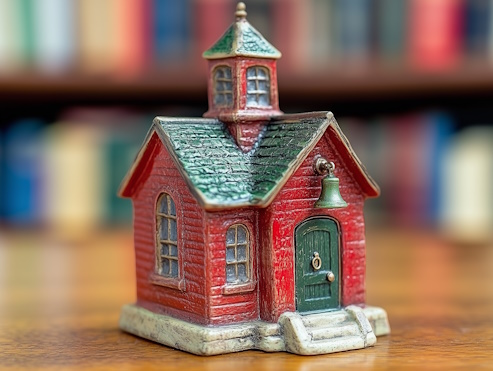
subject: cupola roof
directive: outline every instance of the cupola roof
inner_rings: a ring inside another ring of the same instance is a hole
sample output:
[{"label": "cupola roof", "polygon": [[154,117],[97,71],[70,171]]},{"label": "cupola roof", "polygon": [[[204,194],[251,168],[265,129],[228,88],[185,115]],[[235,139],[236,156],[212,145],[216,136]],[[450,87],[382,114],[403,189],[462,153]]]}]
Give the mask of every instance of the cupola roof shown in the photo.
[{"label": "cupola roof", "polygon": [[259,31],[250,25],[246,18],[245,4],[241,2],[237,4],[236,14],[236,21],[231,25],[220,39],[209,49],[202,54],[205,59],[216,59],[241,56],[242,57],[277,59],[281,58],[281,53],[264,38]]}]

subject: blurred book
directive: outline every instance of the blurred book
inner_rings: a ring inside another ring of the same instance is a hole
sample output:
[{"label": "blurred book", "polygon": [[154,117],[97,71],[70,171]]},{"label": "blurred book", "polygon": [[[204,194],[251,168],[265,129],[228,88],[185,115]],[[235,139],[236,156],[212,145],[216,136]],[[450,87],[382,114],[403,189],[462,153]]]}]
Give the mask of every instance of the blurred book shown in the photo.
[{"label": "blurred book", "polygon": [[335,44],[344,63],[349,63],[353,66],[359,67],[365,65],[369,60],[371,48],[371,44],[372,24],[371,25],[372,13],[371,0],[336,0],[334,10],[337,29],[335,33],[336,42]]},{"label": "blurred book", "polygon": [[35,61],[37,68],[44,72],[51,73],[62,73],[72,68],[75,62],[75,55],[77,47],[76,42],[76,26],[75,2],[64,0],[37,0],[32,2],[33,10],[33,28],[36,36],[34,45],[35,53]]},{"label": "blurred book", "polygon": [[493,0],[489,0],[489,4],[488,9],[489,7],[489,12],[488,16],[490,21],[489,23],[487,39],[487,58],[490,62],[491,61],[493,60]]},{"label": "blurred book", "polygon": [[4,0],[0,0],[0,73],[20,70],[27,66],[28,58],[25,43],[27,36],[25,36],[27,29],[25,14],[23,8],[25,4],[20,1]]},{"label": "blurred book", "polygon": [[365,207],[372,223],[376,217],[380,224],[422,227],[432,227],[438,223],[442,206],[440,194],[446,185],[441,176],[441,169],[446,148],[453,134],[454,124],[450,116],[442,112],[418,112],[411,114],[379,118],[371,121],[348,119],[339,120],[343,129],[360,159],[381,188],[381,195],[378,199],[370,200]]},{"label": "blurred book", "polygon": [[127,0],[124,2],[118,2],[115,7],[115,20],[116,24],[115,51],[116,64],[114,73],[119,77],[128,78],[132,78],[139,74],[143,73],[147,67],[151,66],[152,50],[152,0]]},{"label": "blurred book", "polygon": [[438,210],[441,206],[439,202],[439,194],[445,185],[439,175],[446,145],[450,140],[453,124],[451,119],[448,115],[438,112],[430,112],[399,117],[391,120],[388,129],[391,134],[390,166],[387,170],[390,175],[388,187],[389,195],[389,213],[396,222],[401,225],[424,227],[431,227],[435,225],[438,219]]},{"label": "blurred book", "polygon": [[369,199],[365,204],[365,212],[367,215],[367,222],[376,225],[386,225],[393,220],[389,213],[389,198],[392,191],[389,186],[391,175],[389,171],[392,156],[391,149],[391,138],[387,119],[381,118],[366,120],[351,118],[342,118],[339,120],[342,129],[358,157],[362,162],[369,173],[381,188],[381,196],[375,199]]},{"label": "blurred book", "polygon": [[490,125],[487,126],[474,126],[466,128],[455,136],[448,146],[442,173],[444,185],[442,194],[441,225],[446,236],[458,242],[465,243],[483,243],[491,240],[493,235],[493,129]]},{"label": "blurred book", "polygon": [[337,52],[334,47],[335,29],[335,18],[334,14],[335,0],[311,0],[308,6],[308,13],[305,23],[308,30],[307,35],[307,40],[300,42],[307,45],[307,54],[306,58],[310,59],[310,67],[317,69],[326,68],[332,64]]},{"label": "blurred book", "polygon": [[462,55],[463,33],[464,0],[410,0],[408,38],[409,36],[409,61],[412,66],[418,69],[430,71],[449,70],[457,66]]},{"label": "blurred book", "polygon": [[158,66],[162,63],[174,64],[186,61],[191,54],[192,50],[192,45],[191,0],[153,0],[153,6],[152,11],[153,17],[152,21],[154,57],[154,61]]},{"label": "blurred book", "polygon": [[75,238],[82,238],[96,229],[103,224],[104,210],[104,204],[103,193],[104,185],[102,176],[104,167],[101,143],[100,130],[89,122],[66,121],[62,119],[48,128],[45,134],[45,154],[47,189],[45,194],[47,207],[45,216],[48,227],[66,237]]},{"label": "blurred book", "polygon": [[402,62],[403,57],[406,50],[406,42],[408,14],[408,0],[376,0],[376,12],[374,21],[376,50],[380,60],[387,64],[390,63]]},{"label": "blurred book", "polygon": [[[152,70],[184,70],[190,68],[206,71],[198,60],[203,52],[214,43],[234,20],[234,1],[228,0],[0,0],[0,73],[23,70],[47,72],[72,71],[122,78],[134,78],[146,72],[150,66]],[[280,67],[288,73],[301,71],[313,74],[325,68],[335,68],[343,62],[345,68],[372,67],[375,62],[383,63],[383,67],[409,65],[417,69],[434,72],[453,69],[464,60],[478,59],[482,62],[493,61],[493,0],[250,0],[247,4],[248,21],[284,54]]]},{"label": "blurred book", "polygon": [[23,58],[25,62],[28,66],[32,66],[34,62],[35,58],[35,45],[37,36],[34,27],[35,22],[34,5],[34,0],[18,0],[14,2],[17,3],[20,8],[20,23],[22,26],[20,30],[21,34],[20,40],[22,53],[23,53]]},{"label": "blurred book", "polygon": [[492,9],[490,9],[493,4],[491,0],[467,0],[465,4],[465,16],[464,37],[465,51],[469,57],[478,58],[483,58],[487,56],[488,52],[489,37],[492,19],[491,18]]},{"label": "blurred book", "polygon": [[234,21],[234,2],[230,0],[194,0],[193,17],[192,21],[194,25],[193,29],[194,33],[193,36],[196,40],[197,53],[196,54],[198,61],[197,63],[201,63],[202,59],[202,52],[210,48],[223,34]]},{"label": "blurred book", "polygon": [[45,179],[44,166],[42,161],[43,149],[40,139],[44,124],[36,119],[25,119],[13,123],[6,131],[3,140],[3,152],[1,165],[2,191],[0,195],[1,215],[9,224],[20,225],[35,225],[40,224],[42,220],[44,183]]},{"label": "blurred book", "polygon": [[[277,9],[276,7],[275,0],[268,1],[262,0],[251,0],[246,3],[247,9],[246,8],[248,22],[264,36],[266,40],[270,41],[272,44],[274,41],[274,29],[275,25],[273,21]],[[286,22],[286,18],[282,21]],[[288,3],[292,0],[287,0]]]},{"label": "blurred book", "polygon": [[114,71],[116,65],[117,15],[118,0],[77,0],[78,27],[79,63],[79,67],[85,72],[92,74],[109,74]]},{"label": "blurred book", "polygon": [[125,114],[125,117],[116,117],[110,122],[106,126],[102,144],[103,150],[104,174],[104,197],[105,203],[104,208],[105,212],[104,219],[106,224],[131,224],[132,220],[132,205],[130,200],[118,197],[118,189],[123,179],[132,165],[149,129],[152,118],[142,115],[131,115]]},{"label": "blurred book", "polygon": [[79,107],[66,112],[59,122],[48,128],[45,135],[46,161],[48,185],[46,195],[47,212],[46,216],[49,224],[54,230],[61,231],[68,237],[77,238],[97,228],[108,225],[131,223],[132,217],[131,201],[117,197],[118,187],[135,157],[149,127],[150,119],[143,115],[116,108],[89,108]]},{"label": "blurred book", "polygon": [[248,9],[248,18],[250,23],[257,28],[257,23],[255,17],[259,18],[262,14],[272,14],[271,22],[273,26],[263,24],[266,22],[263,18],[258,21],[258,25],[265,29],[271,34],[272,39],[266,39],[270,42],[274,44],[277,49],[281,50],[284,62],[281,68],[292,71],[301,71],[306,68],[310,68],[311,56],[311,50],[309,50],[310,39],[313,35],[310,32],[311,25],[310,20],[310,9],[312,5],[312,1],[301,2],[296,0],[273,0],[271,9],[264,5],[265,10],[258,4],[258,11],[256,8],[252,9],[260,14],[253,14],[253,19],[250,18],[250,9]]}]

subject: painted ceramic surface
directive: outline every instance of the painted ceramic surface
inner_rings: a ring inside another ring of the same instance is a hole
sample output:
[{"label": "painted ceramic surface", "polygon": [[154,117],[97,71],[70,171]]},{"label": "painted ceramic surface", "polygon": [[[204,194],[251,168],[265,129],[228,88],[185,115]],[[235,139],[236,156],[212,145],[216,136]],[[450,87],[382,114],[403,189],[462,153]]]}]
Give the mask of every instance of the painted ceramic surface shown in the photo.
[{"label": "painted ceramic surface", "polygon": [[[209,59],[209,111],[201,118],[156,118],[133,165],[122,184],[119,195],[132,199],[134,210],[134,237],[137,279],[137,304],[123,308],[120,327],[131,333],[197,354],[210,355],[249,349],[272,351],[287,351],[299,354],[320,354],[366,347],[375,344],[374,328],[381,335],[389,332],[386,313],[379,308],[364,311],[356,305],[365,306],[365,244],[363,206],[366,198],[379,196],[379,188],[359,161],[330,111],[287,115],[278,110],[276,60],[281,55],[246,20],[245,6],[240,2],[236,14],[236,21],[220,40],[203,55]],[[346,208],[318,208],[314,205],[321,193],[321,176],[313,166],[321,158],[333,162],[341,196],[348,203]],[[170,212],[160,204],[163,199],[175,208]]]},{"label": "painted ceramic surface", "polygon": [[[261,319],[275,323],[283,312],[296,310],[295,296],[295,228],[307,219],[315,217],[332,217],[340,226],[340,254],[341,268],[336,278],[341,292],[341,306],[365,303],[364,275],[365,271],[365,250],[363,204],[366,194],[375,195],[378,191],[345,143],[331,114],[318,114],[303,116],[285,116],[285,120],[277,119],[259,142],[256,151],[246,154],[239,150],[220,123],[201,119],[195,124],[190,122],[190,132],[167,134],[162,127],[170,124],[169,133],[177,123],[165,124],[158,120],[121,193],[134,199],[135,214],[135,237],[138,277],[138,299],[145,307],[199,323],[210,324],[225,324],[235,320]],[[176,203],[177,213],[179,259],[181,276],[177,279],[165,279],[155,276],[155,205],[162,192],[170,193]],[[225,260],[227,227],[237,223],[246,224],[250,230],[251,281],[243,287],[224,289],[226,278]],[[316,209],[313,204],[321,193],[320,177],[313,171],[313,164],[318,156],[332,159],[336,165],[336,174],[341,181],[341,194],[349,206],[343,209]],[[328,129],[320,133],[320,127]]]}]

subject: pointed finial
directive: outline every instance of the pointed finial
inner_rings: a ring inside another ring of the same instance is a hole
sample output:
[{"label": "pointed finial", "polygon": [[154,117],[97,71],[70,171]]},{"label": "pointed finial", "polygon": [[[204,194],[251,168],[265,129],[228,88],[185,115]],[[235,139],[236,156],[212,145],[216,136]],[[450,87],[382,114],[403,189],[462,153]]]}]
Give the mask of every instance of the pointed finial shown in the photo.
[{"label": "pointed finial", "polygon": [[237,19],[243,19],[247,17],[246,7],[245,3],[241,2],[238,2],[236,9],[235,15]]}]

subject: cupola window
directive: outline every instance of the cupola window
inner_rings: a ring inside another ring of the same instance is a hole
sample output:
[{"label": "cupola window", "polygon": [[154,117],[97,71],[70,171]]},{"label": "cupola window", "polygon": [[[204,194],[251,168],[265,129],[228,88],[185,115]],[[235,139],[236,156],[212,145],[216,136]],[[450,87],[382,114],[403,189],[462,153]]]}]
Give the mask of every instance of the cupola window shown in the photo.
[{"label": "cupola window", "polygon": [[254,66],[247,69],[247,106],[259,106],[263,107],[270,106],[270,76],[269,71],[267,68],[259,66]]},{"label": "cupola window", "polygon": [[225,106],[227,107],[232,106],[233,102],[232,77],[231,67],[227,66],[218,66],[214,71],[214,101],[215,105],[220,106]]}]

